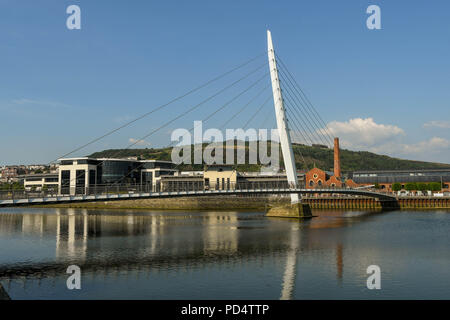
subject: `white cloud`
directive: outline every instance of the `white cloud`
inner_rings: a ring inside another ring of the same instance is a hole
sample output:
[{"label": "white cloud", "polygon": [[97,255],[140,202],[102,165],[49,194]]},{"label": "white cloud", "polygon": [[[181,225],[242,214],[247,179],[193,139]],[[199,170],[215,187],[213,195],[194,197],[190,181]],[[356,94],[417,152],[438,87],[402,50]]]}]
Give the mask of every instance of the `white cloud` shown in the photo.
[{"label": "white cloud", "polygon": [[[402,140],[405,136],[404,130],[394,125],[380,124],[375,122],[373,118],[357,118],[342,122],[334,121],[329,123],[328,127],[333,136],[339,137],[341,146],[344,148],[357,151],[366,151],[398,157],[428,161],[435,161],[448,163],[450,158],[450,140],[440,137],[435,137],[414,143],[406,143]],[[443,125],[443,123],[438,124]]]},{"label": "white cloud", "polygon": [[434,120],[436,121],[432,121],[426,122],[423,126],[426,128],[432,127],[443,128],[450,129],[450,121],[440,121]]},{"label": "white cloud", "polygon": [[378,124],[371,118],[361,119],[363,118],[355,118],[345,122],[334,121],[329,123],[328,127],[333,136],[339,137],[341,141],[341,146],[349,148],[368,148],[376,146],[389,141],[405,134],[403,130],[396,126],[392,125]]},{"label": "white cloud", "polygon": [[131,138],[129,138],[129,143],[136,145],[143,146],[149,146],[150,144],[151,143],[144,140],[137,139]]},{"label": "white cloud", "polygon": [[438,152],[442,150],[450,149],[450,140],[438,137],[433,137],[426,141],[422,141],[415,144],[404,144],[400,145],[401,149],[398,151],[405,154],[416,154],[431,153]]}]

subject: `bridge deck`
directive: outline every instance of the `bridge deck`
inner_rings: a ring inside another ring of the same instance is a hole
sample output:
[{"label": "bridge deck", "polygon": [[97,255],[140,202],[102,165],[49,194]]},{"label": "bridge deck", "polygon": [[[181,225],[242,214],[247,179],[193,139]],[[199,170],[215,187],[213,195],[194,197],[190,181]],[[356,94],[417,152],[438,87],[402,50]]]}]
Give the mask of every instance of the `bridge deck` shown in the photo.
[{"label": "bridge deck", "polygon": [[391,195],[369,191],[353,189],[291,189],[272,189],[254,189],[238,190],[234,189],[228,190],[211,190],[189,191],[159,192],[137,193],[107,194],[83,195],[62,195],[45,197],[41,197],[16,199],[0,200],[0,206],[11,206],[41,204],[52,204],[59,203],[104,201],[121,200],[140,199],[163,198],[181,197],[202,196],[220,196],[246,194],[289,194],[293,193],[304,194],[343,194],[363,196],[377,198],[381,200],[396,200],[396,197]]}]

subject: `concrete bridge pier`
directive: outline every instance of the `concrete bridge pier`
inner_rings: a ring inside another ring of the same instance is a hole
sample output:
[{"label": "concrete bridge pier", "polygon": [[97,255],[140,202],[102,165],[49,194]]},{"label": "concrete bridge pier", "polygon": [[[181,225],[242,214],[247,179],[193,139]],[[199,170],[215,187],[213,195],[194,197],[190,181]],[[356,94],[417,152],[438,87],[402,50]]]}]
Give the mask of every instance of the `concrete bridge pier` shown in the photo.
[{"label": "concrete bridge pier", "polygon": [[301,202],[279,205],[270,206],[265,216],[272,217],[296,218],[312,218],[312,212],[309,204]]}]

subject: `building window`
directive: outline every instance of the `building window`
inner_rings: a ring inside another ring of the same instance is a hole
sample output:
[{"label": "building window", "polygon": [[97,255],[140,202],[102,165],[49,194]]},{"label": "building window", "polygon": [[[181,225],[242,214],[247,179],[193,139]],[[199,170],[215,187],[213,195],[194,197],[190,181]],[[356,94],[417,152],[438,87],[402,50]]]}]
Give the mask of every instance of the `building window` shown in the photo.
[{"label": "building window", "polygon": [[70,170],[63,170],[61,173],[61,185],[64,187],[68,187],[70,184]]},{"label": "building window", "polygon": [[322,186],[322,181],[320,180],[318,180],[318,185],[321,186]]},{"label": "building window", "polygon": [[313,180],[310,180],[309,182],[309,186],[312,187],[314,184]]},{"label": "building window", "polygon": [[85,189],[86,175],[86,171],[84,170],[76,170],[76,178],[75,176],[76,184],[76,194],[84,193],[85,192],[84,187]]},{"label": "building window", "polygon": [[313,178],[316,179],[318,178],[318,175],[317,174],[313,174]]},{"label": "building window", "polygon": [[92,186],[96,184],[96,174],[95,170],[91,170],[93,169],[89,170],[89,185]]},{"label": "building window", "polygon": [[331,187],[335,187],[336,185],[337,184],[333,183],[332,182]]}]

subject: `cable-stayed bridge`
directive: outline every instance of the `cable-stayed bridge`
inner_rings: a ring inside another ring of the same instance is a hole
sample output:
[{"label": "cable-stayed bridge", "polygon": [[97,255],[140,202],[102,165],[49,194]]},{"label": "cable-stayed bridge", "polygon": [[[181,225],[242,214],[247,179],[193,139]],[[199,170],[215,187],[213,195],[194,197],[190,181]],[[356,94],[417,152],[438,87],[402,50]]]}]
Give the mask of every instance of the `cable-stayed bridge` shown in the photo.
[{"label": "cable-stayed bridge", "polygon": [[111,189],[109,193],[86,194],[80,195],[48,195],[40,197],[33,197],[29,198],[23,197],[13,198],[5,200],[0,200],[0,206],[28,205],[39,204],[72,203],[79,202],[111,201],[118,200],[147,199],[168,198],[185,197],[214,196],[248,195],[263,194],[269,195],[280,194],[334,194],[353,195],[377,198],[382,201],[391,201],[396,199],[395,197],[387,194],[358,189],[344,188],[326,188],[316,189],[273,187],[257,188],[246,187],[242,189],[236,188],[231,188],[227,190],[206,190],[184,191],[143,192],[135,192],[135,188],[129,192],[121,192],[116,193]]},{"label": "cable-stayed bridge", "polygon": [[[78,152],[87,147],[151,115],[164,112],[161,117],[164,121],[141,137],[135,140],[124,149],[119,150],[110,158],[122,158],[125,151],[150,138],[180,121],[188,121],[196,112],[201,112],[201,121],[202,125],[216,121],[216,127],[225,128],[231,123],[236,123],[244,119],[242,129],[246,130],[251,124],[263,129],[268,124],[277,128],[287,180],[285,185],[260,187],[236,185],[219,190],[177,190],[168,192],[160,191],[151,192],[128,185],[125,182],[137,168],[133,168],[126,174],[112,183],[108,190],[92,188],[82,194],[65,194],[42,193],[38,196],[31,196],[25,192],[12,192],[0,198],[0,206],[88,201],[98,201],[128,199],[222,195],[267,194],[291,194],[291,204],[301,202],[301,195],[310,193],[343,194],[365,196],[391,201],[395,197],[382,193],[352,188],[307,189],[300,186],[297,174],[296,157],[301,160],[303,168],[307,169],[313,165],[307,162],[301,153],[295,155],[292,146],[293,142],[309,145],[319,144],[330,148],[333,144],[332,134],[324,121],[283,61],[274,51],[270,30],[267,34],[268,45],[266,53],[258,55],[183,94],[100,136],[52,161],[53,162]],[[208,88],[213,90],[206,98],[201,94],[201,101],[183,108],[179,114],[172,114],[169,107]],[[85,171],[70,177],[68,187],[82,179],[86,180]],[[195,124],[187,133],[196,132]],[[267,60],[261,64],[263,58],[268,59],[269,69],[267,71]],[[272,116],[275,108],[275,117]],[[268,102],[273,101],[273,106]],[[236,110],[232,110],[233,105]]]}]

